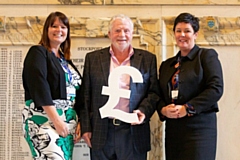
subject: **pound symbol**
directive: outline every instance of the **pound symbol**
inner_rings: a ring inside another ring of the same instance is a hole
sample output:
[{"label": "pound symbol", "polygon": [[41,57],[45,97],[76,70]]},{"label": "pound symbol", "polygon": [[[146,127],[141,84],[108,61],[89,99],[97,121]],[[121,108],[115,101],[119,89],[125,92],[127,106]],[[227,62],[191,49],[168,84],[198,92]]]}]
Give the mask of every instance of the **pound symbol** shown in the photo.
[{"label": "pound symbol", "polygon": [[131,91],[129,90],[119,88],[119,84],[117,83],[119,79],[122,74],[128,74],[131,76],[134,83],[143,83],[143,79],[141,73],[136,68],[129,66],[122,66],[115,68],[110,74],[108,78],[109,87],[103,86],[102,89],[102,94],[105,95],[109,95],[109,98],[106,104],[99,109],[101,117],[102,118],[109,117],[113,117],[125,122],[130,123],[134,122],[138,122],[138,120],[137,113],[127,113],[125,112],[114,108],[117,104],[119,101],[120,97],[127,98],[128,98],[129,100]]}]

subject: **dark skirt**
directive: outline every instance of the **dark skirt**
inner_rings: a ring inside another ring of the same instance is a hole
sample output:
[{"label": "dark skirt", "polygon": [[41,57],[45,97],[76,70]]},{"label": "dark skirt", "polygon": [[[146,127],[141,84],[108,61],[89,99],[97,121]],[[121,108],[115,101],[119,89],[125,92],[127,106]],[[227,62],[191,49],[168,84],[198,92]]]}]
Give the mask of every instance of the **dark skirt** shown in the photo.
[{"label": "dark skirt", "polygon": [[216,112],[211,112],[209,113],[204,113],[190,117],[186,117],[178,119],[167,119],[166,121],[165,144],[166,160],[215,160],[216,152],[217,135],[217,131]]}]

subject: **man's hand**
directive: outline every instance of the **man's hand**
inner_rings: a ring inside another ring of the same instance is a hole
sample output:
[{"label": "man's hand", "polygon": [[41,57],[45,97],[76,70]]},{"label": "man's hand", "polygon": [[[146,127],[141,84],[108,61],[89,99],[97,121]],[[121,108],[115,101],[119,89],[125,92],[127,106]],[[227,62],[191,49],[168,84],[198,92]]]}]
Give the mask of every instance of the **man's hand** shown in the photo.
[{"label": "man's hand", "polygon": [[143,122],[145,118],[146,117],[144,113],[143,113],[139,110],[134,110],[133,113],[137,113],[138,119],[140,121],[131,123],[131,125],[137,125],[143,123]]},{"label": "man's hand", "polygon": [[83,134],[82,137],[87,145],[91,148],[92,147],[90,139],[91,139],[92,132],[91,134],[91,132],[87,132]]}]

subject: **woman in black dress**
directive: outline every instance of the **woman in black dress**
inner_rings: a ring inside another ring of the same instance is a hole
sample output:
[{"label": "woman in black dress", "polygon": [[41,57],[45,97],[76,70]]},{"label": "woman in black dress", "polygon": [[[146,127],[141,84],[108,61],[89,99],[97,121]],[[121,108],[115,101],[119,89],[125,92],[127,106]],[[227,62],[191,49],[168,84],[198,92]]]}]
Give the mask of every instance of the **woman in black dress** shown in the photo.
[{"label": "woman in black dress", "polygon": [[181,13],[175,20],[173,29],[176,43],[180,50],[177,55],[162,62],[159,71],[159,79],[161,99],[157,110],[161,120],[166,122],[165,138],[166,160],[214,160],[216,154],[217,132],[217,125],[216,112],[219,111],[217,102],[221,97],[223,93],[223,78],[221,65],[216,51],[212,49],[201,48],[195,44],[199,29],[199,19],[188,13]]}]

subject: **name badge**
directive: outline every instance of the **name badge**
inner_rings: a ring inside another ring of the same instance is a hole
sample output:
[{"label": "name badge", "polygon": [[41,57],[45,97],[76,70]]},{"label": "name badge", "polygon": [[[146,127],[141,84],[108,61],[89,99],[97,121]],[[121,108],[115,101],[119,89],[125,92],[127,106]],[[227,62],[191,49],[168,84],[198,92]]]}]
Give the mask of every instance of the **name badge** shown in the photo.
[{"label": "name badge", "polygon": [[76,89],[73,87],[68,87],[67,90],[67,96],[70,97],[75,97],[76,95]]},{"label": "name badge", "polygon": [[178,97],[178,90],[172,90],[171,93],[172,99],[177,99]]}]

